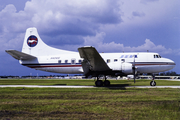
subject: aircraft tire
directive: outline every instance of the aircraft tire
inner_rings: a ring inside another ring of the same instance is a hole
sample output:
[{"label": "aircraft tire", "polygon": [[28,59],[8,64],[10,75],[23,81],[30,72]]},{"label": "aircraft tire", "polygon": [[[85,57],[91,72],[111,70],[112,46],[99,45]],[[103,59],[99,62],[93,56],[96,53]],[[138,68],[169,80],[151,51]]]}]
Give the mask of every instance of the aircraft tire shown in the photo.
[{"label": "aircraft tire", "polygon": [[97,80],[95,83],[96,86],[98,87],[102,87],[103,85],[103,81],[101,80]]},{"label": "aircraft tire", "polygon": [[110,86],[110,81],[109,80],[105,80],[104,82],[104,86]]},{"label": "aircraft tire", "polygon": [[150,84],[152,86],[156,86],[156,82],[155,81],[151,81]]}]

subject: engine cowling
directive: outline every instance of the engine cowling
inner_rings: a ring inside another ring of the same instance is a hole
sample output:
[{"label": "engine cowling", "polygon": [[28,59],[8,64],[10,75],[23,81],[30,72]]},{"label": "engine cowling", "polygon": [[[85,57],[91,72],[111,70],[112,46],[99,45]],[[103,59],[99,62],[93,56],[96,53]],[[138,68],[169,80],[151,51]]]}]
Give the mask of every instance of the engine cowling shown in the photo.
[{"label": "engine cowling", "polygon": [[132,64],[130,63],[122,63],[122,72],[126,74],[130,74],[133,73]]},{"label": "engine cowling", "polygon": [[133,72],[132,68],[132,64],[131,63],[127,63],[123,62],[124,63],[118,62],[111,62],[113,63],[108,63],[108,65],[112,70],[117,71],[121,71],[126,74],[132,74]]}]

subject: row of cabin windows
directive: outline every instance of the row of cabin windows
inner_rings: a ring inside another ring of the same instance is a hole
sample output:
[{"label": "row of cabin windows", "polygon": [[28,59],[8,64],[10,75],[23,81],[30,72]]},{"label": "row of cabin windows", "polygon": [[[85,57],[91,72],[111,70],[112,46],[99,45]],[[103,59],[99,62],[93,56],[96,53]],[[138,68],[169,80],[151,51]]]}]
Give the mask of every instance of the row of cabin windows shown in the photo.
[{"label": "row of cabin windows", "polygon": [[[76,64],[76,60],[74,59],[72,59],[71,62],[71,64]],[[108,58],[106,62],[109,63],[112,61],[109,59]],[[114,62],[117,62],[118,60],[119,59],[114,59]],[[82,61],[83,60],[78,60],[78,63],[81,63]],[[62,60],[59,60],[58,63],[62,63]],[[64,63],[68,63],[68,60],[65,60]],[[124,60],[124,59],[123,58],[123,60]]]},{"label": "row of cabin windows", "polygon": [[[71,64],[75,64],[76,62],[75,58],[74,60],[73,58],[71,61]],[[81,63],[82,61],[83,60],[78,60],[78,63]],[[62,63],[62,60],[59,60],[58,63]],[[68,63],[68,60],[65,60],[64,63]]]},{"label": "row of cabin windows", "polygon": [[[106,62],[109,63],[112,61],[109,59],[107,59]],[[119,59],[114,59],[114,62],[117,62],[118,60]],[[125,59],[121,59],[122,62],[125,62]]]},{"label": "row of cabin windows", "polygon": [[[71,64],[76,64],[76,60],[74,59],[72,59],[71,62]],[[106,62],[109,63],[112,61],[109,59],[107,59]],[[58,63],[63,63],[62,60],[59,60]],[[117,62],[118,60],[119,59],[114,59],[114,62]],[[81,63],[82,61],[83,60],[78,60],[78,63]],[[64,63],[68,63],[68,60],[65,60]],[[120,61],[125,62],[125,59],[121,59],[122,60]],[[137,58],[137,55],[135,55],[135,58]],[[120,57],[123,58],[121,57],[125,55],[123,55]],[[125,58],[127,58],[126,55]],[[129,56],[129,57],[133,58],[130,56]]]}]

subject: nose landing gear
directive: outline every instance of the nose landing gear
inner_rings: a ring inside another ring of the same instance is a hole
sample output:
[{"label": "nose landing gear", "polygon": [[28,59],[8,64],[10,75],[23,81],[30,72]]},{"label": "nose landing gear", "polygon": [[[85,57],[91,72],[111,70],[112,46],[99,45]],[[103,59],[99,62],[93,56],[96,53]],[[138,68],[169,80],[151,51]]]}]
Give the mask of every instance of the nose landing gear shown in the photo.
[{"label": "nose landing gear", "polygon": [[155,77],[156,76],[152,75],[152,81],[150,83],[151,86],[156,86],[156,82],[154,81]]}]

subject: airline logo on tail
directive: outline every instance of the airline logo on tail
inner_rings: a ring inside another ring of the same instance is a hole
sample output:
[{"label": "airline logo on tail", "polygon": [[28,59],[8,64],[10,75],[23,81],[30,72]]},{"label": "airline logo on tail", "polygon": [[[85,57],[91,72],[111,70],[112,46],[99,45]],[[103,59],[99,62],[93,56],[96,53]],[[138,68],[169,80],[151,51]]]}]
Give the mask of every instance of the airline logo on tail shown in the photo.
[{"label": "airline logo on tail", "polygon": [[31,36],[27,39],[27,43],[29,47],[35,47],[37,45],[38,41],[37,37],[33,35]]}]

